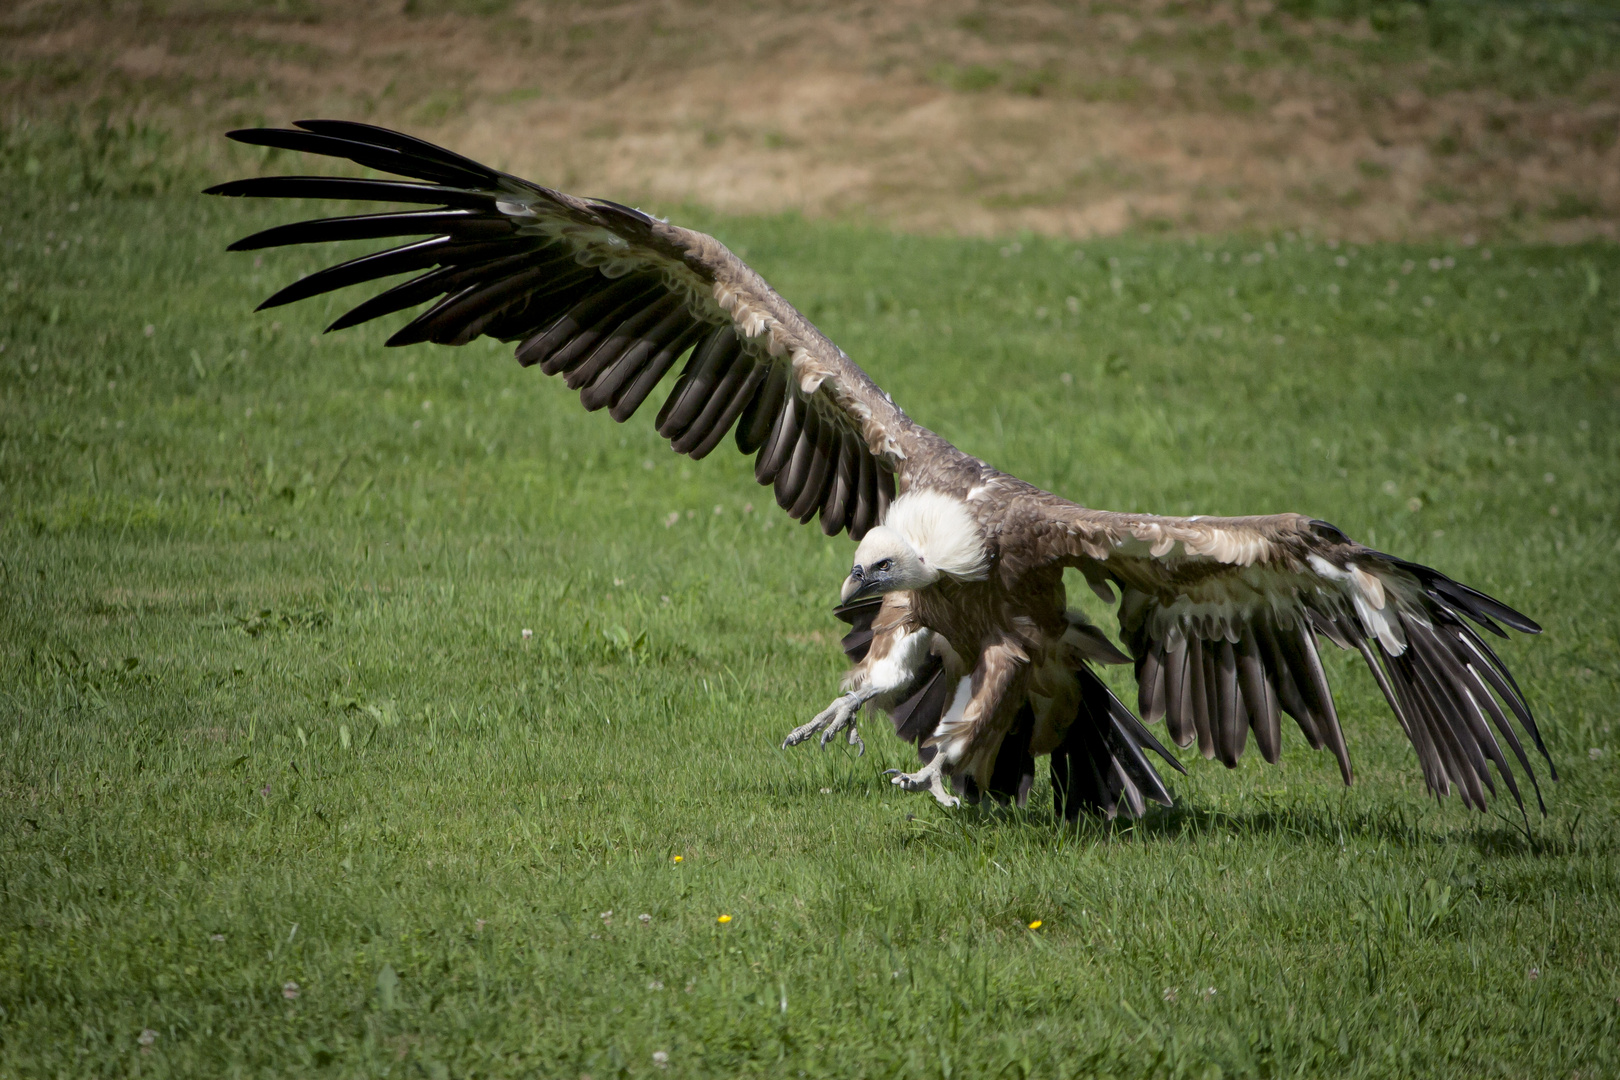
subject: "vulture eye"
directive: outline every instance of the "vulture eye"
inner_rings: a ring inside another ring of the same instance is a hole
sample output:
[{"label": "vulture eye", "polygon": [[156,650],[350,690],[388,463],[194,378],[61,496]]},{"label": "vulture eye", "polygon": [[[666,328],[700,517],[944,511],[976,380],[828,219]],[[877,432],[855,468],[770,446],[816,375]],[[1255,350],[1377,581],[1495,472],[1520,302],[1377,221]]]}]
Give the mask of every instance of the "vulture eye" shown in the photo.
[{"label": "vulture eye", "polygon": [[888,559],[883,559],[877,563],[874,569],[880,572],[887,572],[890,568],[892,564],[892,560]]}]

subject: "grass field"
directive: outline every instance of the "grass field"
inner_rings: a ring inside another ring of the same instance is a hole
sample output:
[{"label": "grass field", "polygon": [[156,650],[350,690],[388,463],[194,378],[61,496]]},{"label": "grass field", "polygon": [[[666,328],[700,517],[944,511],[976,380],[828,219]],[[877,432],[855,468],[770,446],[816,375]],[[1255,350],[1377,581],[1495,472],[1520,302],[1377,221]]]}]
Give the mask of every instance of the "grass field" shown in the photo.
[{"label": "grass field", "polygon": [[786,522],[734,452],[695,463],[668,453],[643,414],[620,429],[494,345],[383,351],[384,329],[315,337],[343,300],[254,315],[253,304],[331,253],[224,254],[226,242],[298,210],[192,196],[201,176],[152,194],[56,190],[81,157],[13,133],[0,151],[7,201],[0,256],[0,1076],[1283,1076],[1614,1076],[1620,1069],[1617,495],[1620,487],[1620,259],[1614,248],[1335,247],[1288,234],[1190,242],[918,239],[792,219],[706,220],[929,427],[1026,479],[1096,507],[1186,513],[1311,512],[1373,545],[1436,566],[1525,610],[1548,632],[1506,645],[1564,779],[1547,785],[1550,816],[1478,815],[1426,798],[1414,757],[1364,670],[1328,657],[1359,775],[1352,789],[1293,733],[1279,769],[1250,758],[1234,773],[1189,754],[1173,807],[1138,822],[1054,829],[1043,779],[1026,814],[947,812],[879,776],[908,757],[876,720],[865,757],[776,744],[834,693],[842,664],[831,607],[853,545]]}]

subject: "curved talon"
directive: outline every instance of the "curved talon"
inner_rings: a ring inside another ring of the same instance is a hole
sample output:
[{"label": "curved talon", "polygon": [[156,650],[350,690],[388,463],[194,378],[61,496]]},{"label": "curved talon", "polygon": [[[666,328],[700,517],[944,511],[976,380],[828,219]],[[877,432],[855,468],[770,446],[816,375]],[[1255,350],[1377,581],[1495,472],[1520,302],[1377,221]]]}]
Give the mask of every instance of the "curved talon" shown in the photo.
[{"label": "curved talon", "polygon": [[859,739],[856,735],[857,727],[855,720],[855,709],[849,709],[841,705],[839,711],[823,732],[821,738],[821,745],[823,749],[847,727],[854,742]]},{"label": "curved talon", "polygon": [[829,723],[836,714],[838,708],[841,703],[841,699],[819,713],[807,723],[791,731],[781,746],[785,749],[806,741]]},{"label": "curved talon", "polygon": [[832,708],[834,714],[822,734],[821,745],[823,749],[840,733],[847,727],[853,734],[856,730],[859,710],[864,702],[864,698],[856,693],[850,693],[841,698]]},{"label": "curved talon", "polygon": [[897,770],[890,770],[884,774],[894,773],[891,783],[906,791],[928,791],[942,807],[953,808],[960,804],[960,799],[948,792],[944,786],[941,760],[937,757],[915,774],[907,774]]},{"label": "curved talon", "polygon": [[806,741],[818,732],[822,733],[820,744],[824,750],[829,742],[845,728],[849,728],[849,744],[859,746],[860,754],[864,755],[864,743],[857,734],[857,717],[860,709],[873,694],[869,692],[850,692],[843,695],[805,724],[791,731],[781,745],[785,749]]}]

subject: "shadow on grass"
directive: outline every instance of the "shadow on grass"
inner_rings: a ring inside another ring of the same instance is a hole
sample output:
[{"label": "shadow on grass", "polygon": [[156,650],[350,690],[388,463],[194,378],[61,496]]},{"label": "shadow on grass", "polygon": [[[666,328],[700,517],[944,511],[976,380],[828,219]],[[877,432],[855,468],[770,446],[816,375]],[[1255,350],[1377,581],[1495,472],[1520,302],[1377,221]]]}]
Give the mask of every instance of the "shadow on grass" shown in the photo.
[{"label": "shadow on grass", "polygon": [[1581,814],[1568,823],[1557,823],[1532,815],[1527,824],[1501,809],[1488,818],[1478,817],[1459,827],[1410,804],[1359,810],[1325,803],[1232,811],[1182,801],[1171,807],[1150,806],[1143,818],[1106,820],[1096,816],[1083,816],[1074,823],[1062,823],[1049,805],[1034,805],[1021,809],[986,803],[961,808],[939,816],[907,815],[912,830],[903,843],[954,841],[978,842],[989,830],[1004,834],[1026,832],[1032,840],[1041,837],[1077,844],[1158,843],[1229,839],[1294,838],[1307,845],[1341,847],[1349,840],[1368,841],[1407,849],[1469,847],[1482,857],[1530,856],[1556,859],[1613,850],[1613,840],[1583,832]]},{"label": "shadow on grass", "polygon": [[1135,822],[1091,822],[1089,828],[1138,834],[1149,837],[1254,836],[1292,835],[1306,841],[1339,844],[1350,838],[1369,839],[1406,848],[1466,844],[1484,855],[1525,855],[1564,857],[1592,847],[1579,832],[1579,818],[1566,828],[1566,836],[1557,836],[1553,822],[1534,816],[1525,819],[1513,818],[1511,810],[1495,810],[1490,818],[1476,817],[1463,829],[1448,824],[1422,809],[1408,805],[1394,805],[1372,809],[1354,809],[1322,803],[1232,812],[1183,802],[1173,807],[1153,807],[1143,819]]}]

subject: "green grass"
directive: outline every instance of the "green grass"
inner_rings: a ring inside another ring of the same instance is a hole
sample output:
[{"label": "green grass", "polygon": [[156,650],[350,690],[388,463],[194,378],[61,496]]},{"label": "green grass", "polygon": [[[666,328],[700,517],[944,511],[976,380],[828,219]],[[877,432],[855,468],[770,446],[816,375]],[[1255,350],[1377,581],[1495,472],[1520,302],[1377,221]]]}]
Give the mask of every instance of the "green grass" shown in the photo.
[{"label": "green grass", "polygon": [[1329,758],[1290,735],[1281,768],[1189,761],[1174,807],[1134,824],[1054,829],[1044,780],[1024,815],[945,812],[880,777],[908,755],[874,722],[865,759],[776,743],[833,694],[842,663],[830,608],[853,547],[786,523],[733,452],[696,464],[668,453],[643,415],[620,429],[494,345],[382,351],[385,328],[314,338],[343,301],[252,315],[254,303],[331,253],[224,254],[227,241],[300,211],[109,182],[58,195],[52,178],[83,161],[45,145],[1,153],[8,204],[0,244],[0,1076],[548,1076],[1605,1076],[1620,1070],[1616,709],[1620,635],[1614,591],[1620,458],[1620,256],[1614,249],[1336,248],[1298,238],[1070,243],[917,239],[787,219],[707,220],[926,424],[1024,478],[1097,507],[1175,512],[1305,511],[1496,594],[1544,622],[1547,634],[1505,645],[1562,769],[1547,819],[1476,815],[1426,798],[1413,756],[1365,672],[1329,658],[1360,778],[1345,791]]}]

